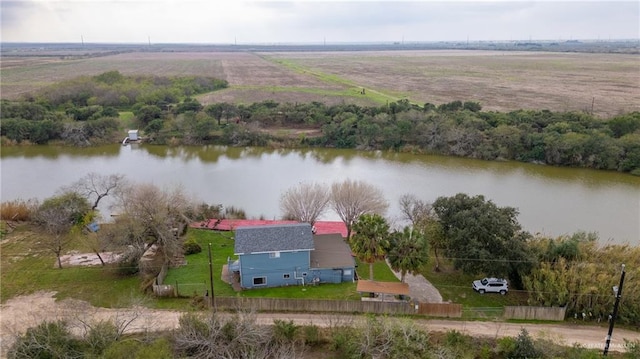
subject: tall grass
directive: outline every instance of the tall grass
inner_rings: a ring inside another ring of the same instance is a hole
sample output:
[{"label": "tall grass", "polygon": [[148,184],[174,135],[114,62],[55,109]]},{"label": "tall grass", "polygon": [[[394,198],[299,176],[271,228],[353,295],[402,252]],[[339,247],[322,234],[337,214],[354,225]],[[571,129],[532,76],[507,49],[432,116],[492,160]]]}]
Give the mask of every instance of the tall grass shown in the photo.
[{"label": "tall grass", "polygon": [[19,199],[14,201],[4,202],[0,203],[0,219],[4,220],[19,221],[27,221],[31,219],[31,217],[37,208],[39,204],[36,199],[32,199],[26,200]]}]

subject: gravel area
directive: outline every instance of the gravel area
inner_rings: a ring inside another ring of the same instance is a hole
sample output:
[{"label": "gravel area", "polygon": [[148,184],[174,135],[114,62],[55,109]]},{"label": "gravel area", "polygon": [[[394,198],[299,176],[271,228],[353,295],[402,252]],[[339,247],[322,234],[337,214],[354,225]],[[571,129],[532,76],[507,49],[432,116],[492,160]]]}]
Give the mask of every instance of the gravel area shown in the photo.
[{"label": "gravel area", "polygon": [[[435,286],[433,286],[423,275],[419,275],[405,274],[405,283],[409,284],[410,292],[410,297],[414,300],[421,302],[435,303],[439,303],[444,302],[441,295]],[[399,280],[401,277],[401,272],[393,272]]]}]

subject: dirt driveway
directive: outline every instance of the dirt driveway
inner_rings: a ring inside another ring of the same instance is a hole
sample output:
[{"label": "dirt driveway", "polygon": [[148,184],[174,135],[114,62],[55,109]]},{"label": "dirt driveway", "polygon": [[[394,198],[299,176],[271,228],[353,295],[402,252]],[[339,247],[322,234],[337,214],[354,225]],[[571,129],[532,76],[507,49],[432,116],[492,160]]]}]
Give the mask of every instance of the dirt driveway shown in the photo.
[{"label": "dirt driveway", "polygon": [[[177,311],[155,310],[144,308],[112,309],[96,308],[85,302],[71,299],[56,301],[54,297],[55,292],[40,292],[30,295],[13,298],[0,307],[0,346],[2,350],[0,356],[4,357],[8,348],[12,344],[16,334],[23,333],[26,329],[46,320],[51,321],[66,318],[80,333],[83,326],[77,325],[83,321],[91,320],[95,321],[109,319],[119,322],[131,322],[127,328],[129,332],[159,331],[175,328],[182,313]],[[569,345],[577,343],[584,347],[600,349],[604,347],[607,328],[572,324],[521,324],[515,323],[442,320],[415,320],[418,324],[430,331],[441,331],[456,330],[474,336],[488,336],[492,337],[517,336],[521,328],[526,328],[533,337],[541,337]],[[326,327],[340,323],[354,323],[364,318],[350,315],[291,313],[284,314],[272,313],[262,313],[257,315],[258,322],[265,325],[272,324],[274,319],[282,319],[293,320],[297,325],[310,324]],[[623,329],[615,329],[610,351],[623,351],[624,338],[630,340],[640,340],[640,333]]]}]

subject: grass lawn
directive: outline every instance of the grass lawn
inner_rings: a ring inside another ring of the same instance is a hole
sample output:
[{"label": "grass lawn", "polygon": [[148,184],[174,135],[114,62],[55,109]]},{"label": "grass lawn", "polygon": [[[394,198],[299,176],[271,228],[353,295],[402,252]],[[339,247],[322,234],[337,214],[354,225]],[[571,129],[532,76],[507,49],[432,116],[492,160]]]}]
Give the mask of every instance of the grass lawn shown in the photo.
[{"label": "grass lawn", "polygon": [[472,288],[472,282],[483,277],[481,276],[465,274],[460,271],[453,269],[453,265],[449,263],[441,263],[440,267],[441,271],[437,272],[433,270],[433,263],[430,263],[426,268],[422,270],[421,274],[437,288],[442,296],[444,301],[449,301],[463,305],[463,318],[473,318],[492,317],[501,315],[503,306],[510,306],[527,305],[528,293],[510,288],[508,294],[504,295],[493,293],[480,294],[475,292]]},{"label": "grass lawn", "polygon": [[[127,306],[134,300],[146,297],[140,292],[140,279],[136,276],[121,277],[112,267],[68,267],[58,268],[55,255],[43,247],[42,243],[47,240],[47,236],[27,230],[26,226],[21,226],[12,233],[3,238],[1,250],[0,298],[2,302],[16,296],[29,294],[39,291],[57,291],[56,298],[62,299],[71,297],[87,301],[96,306],[111,307]],[[82,242],[76,241],[69,245],[68,249],[82,248]]]},{"label": "grass lawn", "polygon": [[224,232],[196,229],[190,229],[187,234],[189,239],[194,239],[202,248],[202,252],[189,255],[185,257],[187,265],[176,268],[170,268],[166,277],[164,283],[170,285],[177,285],[180,296],[204,295],[205,291],[210,288],[209,280],[210,276],[209,266],[208,247],[211,244],[214,290],[214,295],[219,296],[235,296],[235,293],[231,286],[222,281],[222,266],[227,263],[229,257],[234,258],[233,252],[234,244],[232,232]]}]

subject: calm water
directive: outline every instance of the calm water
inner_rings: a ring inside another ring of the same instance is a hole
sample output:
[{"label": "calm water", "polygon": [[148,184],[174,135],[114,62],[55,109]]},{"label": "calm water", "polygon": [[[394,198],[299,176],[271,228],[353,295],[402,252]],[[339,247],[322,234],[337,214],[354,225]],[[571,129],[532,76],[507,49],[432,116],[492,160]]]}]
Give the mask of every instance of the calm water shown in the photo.
[{"label": "calm water", "polygon": [[[135,146],[111,145],[87,149],[46,146],[17,147],[1,148],[1,201],[32,198],[43,199],[53,195],[62,186],[70,184],[89,172],[104,174],[121,173],[134,182],[150,182],[163,187],[179,185],[200,201],[244,208],[249,217],[280,218],[279,196],[287,189],[303,181],[330,183],[348,178],[366,181],[381,188],[390,202],[388,218],[396,224],[401,224],[398,198],[407,192],[432,203],[438,196],[449,196],[462,192],[472,195],[482,194],[500,206],[511,206],[519,209],[519,221],[527,231],[555,236],[582,230],[598,232],[603,242],[610,239],[619,243],[627,242],[637,246],[640,242],[640,178],[617,173],[579,169],[562,168],[510,162],[491,162],[448,157],[345,150],[277,150],[257,148],[230,148],[214,146],[197,147]],[[323,219],[338,220],[337,216],[329,211]]]}]

